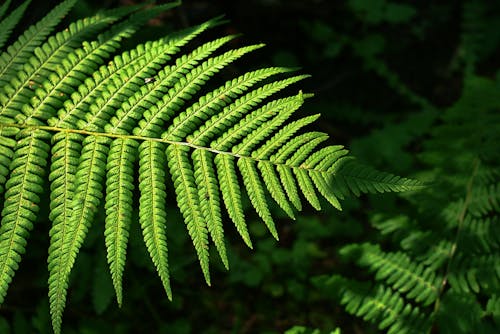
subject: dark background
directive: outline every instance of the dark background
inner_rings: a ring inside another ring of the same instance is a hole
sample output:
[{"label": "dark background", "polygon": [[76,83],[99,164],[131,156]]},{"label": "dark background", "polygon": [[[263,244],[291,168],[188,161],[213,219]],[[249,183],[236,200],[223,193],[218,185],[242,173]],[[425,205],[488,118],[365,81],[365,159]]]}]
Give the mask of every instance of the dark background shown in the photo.
[{"label": "dark background", "polygon": [[[413,157],[419,152],[420,128],[424,128],[430,112],[450,106],[460,96],[464,67],[468,52],[463,46],[464,5],[463,1],[338,1],[316,0],[188,1],[152,21],[130,41],[130,45],[162,36],[173,30],[200,23],[223,13],[230,22],[201,38],[205,40],[226,34],[243,34],[231,47],[263,42],[268,46],[235,63],[228,71],[240,74],[253,68],[275,65],[297,67],[313,76],[290,90],[315,93],[302,109],[302,114],[322,113],[319,130],[330,134],[333,142],[345,145],[361,160],[381,169],[407,176],[413,176],[420,168]],[[296,222],[290,222],[278,208],[274,208],[281,242],[273,241],[255,214],[247,210],[256,250],[248,250],[227,223],[226,235],[230,248],[230,272],[224,270],[215,252],[212,257],[212,287],[206,286],[184,226],[171,195],[169,247],[174,301],[168,301],[143,246],[138,225],[132,228],[124,281],[124,306],[118,310],[106,266],[102,224],[92,228],[74,269],[64,319],[65,333],[279,333],[299,324],[327,332],[340,325],[345,333],[373,333],[374,329],[345,314],[337,304],[316,291],[310,280],[315,275],[339,272],[363,277],[355,268],[338,261],[335,250],[351,241],[370,240],[372,233],[368,222],[378,211],[395,212],[401,204],[395,196],[389,195],[348,200],[342,213],[328,208],[318,213],[308,206]],[[37,225],[0,314],[0,325],[9,326],[13,333],[50,333],[47,297],[47,272],[46,265],[49,221]],[[479,1],[486,9],[483,21],[476,24],[486,32],[478,42],[481,52],[476,72],[487,77],[498,77],[500,21],[499,2]],[[67,23],[101,9],[137,3],[125,0],[81,0],[67,19]],[[34,1],[21,26],[32,24],[50,10],[59,1]]]}]

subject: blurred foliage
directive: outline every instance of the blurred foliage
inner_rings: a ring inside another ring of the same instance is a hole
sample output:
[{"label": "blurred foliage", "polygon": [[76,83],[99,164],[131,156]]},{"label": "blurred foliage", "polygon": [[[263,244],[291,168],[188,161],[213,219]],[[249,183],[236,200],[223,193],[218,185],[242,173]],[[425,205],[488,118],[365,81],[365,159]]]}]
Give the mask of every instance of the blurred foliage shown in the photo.
[{"label": "blurred foliage", "polygon": [[[265,42],[269,46],[245,66],[245,70],[263,64],[299,66],[313,75],[304,89],[317,95],[305,105],[305,113],[322,113],[321,129],[349,147],[355,155],[373,166],[407,176],[429,179],[437,174],[419,159],[425,150],[424,144],[443,120],[440,115],[462,97],[463,80],[473,74],[499,82],[500,76],[500,3],[492,1],[421,1],[349,0],[344,2],[324,0],[258,0],[240,1],[218,0],[185,0],[183,6],[152,21],[141,33],[140,39],[152,38],[172,29],[192,25],[225,12],[230,23],[221,28],[230,33],[243,33],[244,37],[234,43]],[[124,305],[118,310],[113,299],[110,279],[103,261],[103,227],[92,229],[77,260],[70,286],[64,333],[96,334],[100,333],[339,333],[338,326],[345,333],[377,333],[377,328],[347,314],[335,300],[312,282],[311,277],[327,274],[342,274],[354,280],[372,280],[367,271],[341,259],[338,251],[347,244],[367,242],[393,248],[399,238],[390,234],[411,223],[417,208],[408,198],[413,194],[402,196],[388,195],[345,200],[343,214],[331,215],[328,209],[318,214],[311,209],[294,222],[278,218],[280,243],[266,234],[256,215],[252,216],[251,233],[255,240],[254,250],[248,250],[239,242],[229,247],[230,272],[226,272],[221,263],[216,263],[211,288],[205,287],[179,215],[171,214],[168,224],[172,244],[170,256],[174,295],[173,303],[165,298],[140,236],[140,228],[136,225],[130,232],[130,256],[126,265]],[[46,267],[49,221],[37,223],[23,261],[0,312],[0,334],[51,333],[46,287],[47,275]],[[99,9],[140,2],[129,0],[82,0],[67,19],[88,15]],[[486,312],[500,326],[498,311],[500,290],[488,301],[483,310],[470,306],[471,312]],[[31,23],[59,1],[36,1],[41,10],[29,12],[26,20]],[[236,233],[228,228],[228,241],[237,239]],[[458,301],[447,305],[462,305],[459,315],[468,305]],[[457,150],[467,144],[461,142],[451,147]],[[473,124],[468,131],[484,131]],[[459,300],[460,296],[449,294],[446,298]],[[47,217],[48,207],[44,207],[41,216]],[[281,214],[277,207],[273,209],[277,218]],[[445,166],[434,160],[432,166]],[[457,320],[456,316],[448,320],[450,324]],[[448,196],[451,187],[441,196]],[[173,206],[168,212],[177,212]],[[242,72],[235,67],[231,71]]]}]

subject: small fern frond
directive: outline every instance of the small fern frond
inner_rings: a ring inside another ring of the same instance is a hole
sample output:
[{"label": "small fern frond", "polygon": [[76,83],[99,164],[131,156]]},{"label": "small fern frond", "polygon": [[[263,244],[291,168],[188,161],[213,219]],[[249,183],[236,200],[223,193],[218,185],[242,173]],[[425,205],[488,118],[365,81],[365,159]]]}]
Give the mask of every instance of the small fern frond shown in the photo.
[{"label": "small fern frond", "polygon": [[137,156],[137,142],[129,139],[116,139],[111,143],[106,167],[107,171],[106,178],[106,191],[105,208],[106,212],[105,227],[105,239],[107,251],[107,255],[114,287],[115,287],[118,304],[121,306],[122,300],[122,289],[121,284],[126,256],[126,250],[130,225],[132,221],[133,202],[132,204],[134,185],[133,173],[135,160]]},{"label": "small fern frond", "polygon": [[254,161],[249,158],[243,158],[238,160],[237,164],[242,175],[244,184],[247,190],[251,202],[257,213],[262,219],[270,232],[275,239],[279,240],[278,234],[276,228],[266,201],[264,190]]},{"label": "small fern frond", "polygon": [[[401,299],[388,299],[391,307],[412,308],[418,307],[423,318],[417,320],[421,333],[498,333],[498,325],[489,309],[495,301],[491,299],[500,289],[500,247],[498,228],[500,208],[499,202],[498,145],[499,136],[498,119],[499,101],[491,97],[499,94],[499,83],[486,78],[474,77],[471,72],[465,73],[464,93],[455,104],[440,114],[439,123],[433,127],[422,145],[421,162],[429,167],[427,173],[437,181],[434,187],[407,197],[414,206],[411,216],[397,216],[375,224],[385,237],[380,241],[386,248],[401,247],[402,251],[384,252],[381,246],[369,244],[356,244],[343,248],[344,255],[375,273],[376,291],[397,291]],[[394,191],[422,187],[421,184],[383,173],[372,174],[371,170],[346,157],[330,167],[335,193],[342,195],[351,193]],[[369,290],[361,293],[362,298],[350,294],[345,301],[347,311],[370,320],[374,319],[367,309],[378,307],[371,302],[373,292]],[[353,290],[357,283],[339,278],[341,289]],[[377,322],[390,321],[392,315],[384,314]],[[476,59],[471,55],[468,65],[471,70]],[[404,323],[412,325],[413,319],[401,318]],[[356,300],[365,305],[358,308]],[[351,173],[356,173],[357,177],[351,177]]]},{"label": "small fern frond", "polygon": [[59,334],[62,321],[62,314],[66,302],[66,298],[69,276],[77,255],[96,212],[98,208],[100,199],[102,196],[102,182],[105,178],[105,169],[108,152],[109,139],[102,137],[88,137],[84,139],[80,160],[76,174],[75,179],[73,200],[71,202],[72,211],[70,218],[66,222],[68,226],[67,238],[61,246],[58,258],[59,263],[49,275],[49,299],[54,331]]},{"label": "small fern frond", "polygon": [[13,29],[22,17],[24,12],[32,0],[26,0],[14,10],[10,13],[11,14],[0,22],[0,26],[2,26],[2,30],[0,32],[0,50],[3,46],[10,35]]},{"label": "small fern frond", "polygon": [[[219,133],[221,128],[224,124],[221,111],[227,106],[229,102],[234,101],[238,95],[246,91],[259,82],[272,76],[290,71],[288,68],[266,68],[247,73],[235,79],[226,82],[224,85],[200,98],[198,102],[189,107],[186,111],[186,115],[189,115],[188,121],[192,121],[197,119],[204,120],[208,120],[191,134],[186,136],[186,141],[198,146],[205,146],[209,140],[215,138]],[[213,114],[213,117],[209,117]]]},{"label": "small fern frond", "polygon": [[172,299],[168,266],[168,253],[166,233],[166,212],[165,208],[166,194],[166,178],[165,167],[163,164],[166,159],[164,145],[160,143],[144,141],[139,148],[139,188],[140,192],[139,213],[139,220],[147,249],[160,277],[161,281],[169,299]]},{"label": "small fern frond", "polygon": [[1,127],[0,130],[0,194],[3,194],[4,190],[4,186],[10,172],[9,168],[11,160],[14,154],[13,150],[16,145],[15,135],[20,131],[16,128],[5,127]]},{"label": "small fern frond", "polygon": [[223,196],[223,200],[229,215],[242,239],[249,248],[253,248],[247,225],[245,221],[241,199],[241,193],[235,168],[234,163],[235,158],[232,155],[221,154],[216,156],[214,160],[217,169],[217,173],[219,177],[220,187]]},{"label": "small fern frond", "polygon": [[200,199],[195,187],[194,174],[192,165],[189,159],[189,148],[185,146],[173,145],[168,145],[166,153],[170,171],[177,196],[177,202],[180,210],[184,217],[185,222],[197,253],[200,264],[207,284],[210,285],[208,242],[207,228],[205,220],[202,214]]},{"label": "small fern frond", "polygon": [[217,179],[215,172],[213,158],[211,153],[205,150],[195,149],[192,154],[194,173],[196,183],[198,191],[199,200],[208,231],[218,251],[225,268],[229,270],[229,264],[226,252],[220,206],[220,197]]},{"label": "small fern frond", "polygon": [[[229,36],[201,46],[190,54],[177,59],[176,66],[168,67],[158,73],[157,78],[152,85],[135,93],[133,97],[123,104],[123,108],[118,111],[116,116],[110,120],[114,127],[109,127],[107,131],[111,133],[115,132],[119,129],[125,133],[131,132],[140,116],[143,110],[149,108],[149,112],[145,114],[145,120],[139,124],[139,128],[134,129],[137,135],[142,135],[146,133],[152,133],[153,129],[157,129],[162,125],[164,121],[170,118],[173,111],[169,106],[171,102],[181,98],[176,94],[183,94],[176,89],[174,85],[178,80],[182,80],[185,76],[199,70],[201,66],[195,67],[199,62],[207,57],[235,37]],[[170,100],[165,95],[160,93],[167,89],[171,95]],[[184,85],[177,85],[178,89]],[[179,108],[182,105],[179,99]],[[201,73],[200,77],[207,73]]]},{"label": "small fern frond", "polygon": [[335,193],[340,199],[351,194],[358,196],[362,193],[371,193],[398,192],[422,189],[426,187],[426,185],[416,180],[404,178],[391,174],[379,172],[368,166],[361,164],[350,157],[339,160],[336,164],[331,167],[332,171],[332,176],[331,183]]},{"label": "small fern frond", "polygon": [[42,196],[45,170],[50,147],[45,141],[51,136],[48,132],[40,131],[21,131],[16,136],[16,144],[13,149],[12,160],[9,167],[10,171],[10,177],[6,183],[5,200],[2,212],[2,223],[0,229],[0,303],[3,302],[9,285],[25,250],[26,241],[35,221],[39,208],[40,197]]},{"label": "small fern frond", "polygon": [[40,21],[26,30],[16,41],[13,45],[9,46],[0,56],[0,86],[3,86],[16,76],[18,72],[29,59],[34,49],[40,45],[46,37],[75,4],[76,0],[66,0],[57,6]]},{"label": "small fern frond", "polygon": [[327,288],[333,289],[335,295],[344,306],[347,312],[377,325],[379,329],[384,330],[389,334],[401,334],[399,333],[418,334],[425,333],[430,328],[431,324],[430,320],[427,315],[421,312],[419,308],[405,302],[403,298],[396,292],[382,285],[378,285],[374,287],[348,280],[340,276],[335,275],[327,278],[323,276],[315,281]]},{"label": "small fern frond", "polygon": [[6,0],[0,7],[0,18],[2,18],[5,14],[10,5],[11,1],[12,0]]},{"label": "small fern frond", "polygon": [[474,188],[471,197],[472,198],[469,205],[468,210],[471,215],[475,217],[482,217],[487,216],[495,212],[500,212],[500,183],[495,184],[488,184],[479,186]]},{"label": "small fern frond", "polygon": [[[267,120],[275,116],[283,118],[284,114],[289,115],[297,109],[292,108],[292,105],[296,103],[296,97],[295,96],[283,99],[275,100],[270,102],[258,109],[253,111],[217,138],[214,139],[210,144],[211,148],[215,150],[226,151],[236,144],[236,141],[247,136],[250,132],[254,131]],[[224,124],[224,122],[219,115],[220,124]],[[209,121],[212,125],[216,122]]]},{"label": "small fern frond", "polygon": [[58,67],[69,54],[73,52],[73,48],[77,48],[84,40],[118,19],[117,17],[112,17],[97,15],[91,18],[73,23],[64,31],[58,33],[54,36],[50,37],[48,41],[33,51],[34,55],[24,64],[22,69],[18,72],[17,77],[4,86],[4,91],[0,96],[3,107],[1,114],[6,116],[17,115],[16,111],[19,105],[26,103],[30,97],[34,96],[38,87],[43,87],[43,79],[47,78],[54,72],[53,69]]},{"label": "small fern frond", "polygon": [[387,253],[383,252],[378,245],[367,244],[351,245],[342,248],[340,254],[356,261],[358,265],[368,267],[370,271],[375,271],[375,280],[380,280],[391,286],[395,290],[403,294],[408,298],[427,306],[434,302],[438,296],[440,284],[442,280],[442,277],[437,276],[433,270],[426,268],[422,265],[414,262],[405,254],[401,252]]},{"label": "small fern frond", "polygon": [[500,258],[494,254],[480,254],[475,256],[472,259],[465,254],[461,252],[454,258],[450,268],[449,282],[454,291],[469,293],[478,293],[482,292],[487,293],[494,293],[500,290]]}]

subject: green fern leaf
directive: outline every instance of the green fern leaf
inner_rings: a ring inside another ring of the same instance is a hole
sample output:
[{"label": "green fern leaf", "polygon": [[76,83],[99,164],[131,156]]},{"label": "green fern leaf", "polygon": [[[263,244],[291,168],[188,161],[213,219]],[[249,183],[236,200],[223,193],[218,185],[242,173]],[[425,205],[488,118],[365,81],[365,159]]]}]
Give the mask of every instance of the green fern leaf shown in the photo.
[{"label": "green fern leaf", "polygon": [[11,2],[11,0],[6,0],[2,5],[0,8],[0,18],[2,18],[5,14],[5,13],[9,7]]},{"label": "green fern leaf", "polygon": [[9,168],[10,162],[14,154],[13,148],[16,146],[16,140],[12,138],[20,131],[16,128],[5,127],[1,127],[0,130],[0,190],[0,194],[2,194],[4,190],[4,186],[7,179],[9,175]]},{"label": "green fern leaf", "polygon": [[234,164],[234,157],[226,154],[219,154],[214,159],[219,177],[220,189],[223,196],[223,200],[229,215],[241,237],[249,248],[253,248],[247,226],[244,217],[243,209],[241,201],[241,194],[235,169]]},{"label": "green fern leaf", "polygon": [[49,278],[48,283],[50,292],[59,284],[64,284],[60,282],[56,280],[64,274],[60,271],[63,270],[64,251],[67,241],[70,236],[70,225],[68,224],[72,213],[72,203],[74,195],[74,191],[73,187],[76,181],[76,174],[79,161],[79,155],[81,152],[81,136],[77,134],[61,133],[53,137],[54,144],[52,154],[51,172],[49,178],[51,182],[51,193],[50,218],[53,224],[50,233],[50,243],[48,259]]},{"label": "green fern leaf", "polygon": [[31,0],[26,0],[13,11],[12,11],[10,15],[0,22],[2,29],[0,33],[0,48],[2,48],[16,24],[18,23],[29,4],[30,4]]},{"label": "green fern leaf", "polygon": [[186,222],[187,228],[193,242],[207,284],[210,285],[209,262],[207,228],[202,213],[200,199],[196,190],[193,168],[188,155],[189,149],[188,147],[173,144],[167,147],[167,155],[170,172],[172,176],[172,180],[176,190],[177,198],[177,202]]},{"label": "green fern leaf", "polygon": [[26,241],[33,226],[39,207],[40,197],[43,192],[43,177],[50,149],[49,145],[44,141],[51,137],[46,131],[21,131],[16,137],[17,141],[10,166],[10,177],[6,184],[5,198],[0,229],[0,304],[4,300],[7,290],[25,250]]},{"label": "green fern leaf", "polygon": [[296,182],[291,169],[286,167],[287,166],[279,165],[276,168],[281,182],[288,198],[293,205],[298,211],[302,211],[302,206]]},{"label": "green fern leaf", "polygon": [[144,141],[139,148],[139,187],[140,191],[139,218],[146,246],[159,275],[165,290],[169,299],[172,299],[170,284],[168,265],[168,251],[166,239],[166,214],[165,210],[166,190],[166,179],[165,168],[163,163],[166,159],[165,154],[165,146],[161,143]]},{"label": "green fern leaf", "polygon": [[295,215],[286,197],[285,192],[281,185],[280,181],[274,169],[274,166],[270,162],[266,161],[259,161],[258,166],[260,170],[265,184],[271,196],[276,202],[287,214],[290,218],[295,219]]},{"label": "green fern leaf", "polygon": [[293,169],[294,174],[295,173],[299,187],[307,200],[317,211],[321,210],[321,207],[319,199],[316,193],[314,185],[306,170],[297,168]]},{"label": "green fern leaf", "polygon": [[307,132],[307,133],[297,136],[284,145],[274,154],[270,158],[271,162],[277,165],[277,170],[279,174],[281,182],[283,185],[288,197],[297,210],[301,211],[302,207],[296,182],[291,169],[286,167],[286,160],[303,145],[314,139],[318,140],[320,142],[325,140],[329,137],[325,134],[320,132]]},{"label": "green fern leaf", "polygon": [[224,266],[229,270],[229,263],[227,257],[225,245],[220,206],[220,197],[218,184],[214,169],[213,157],[211,153],[205,150],[195,149],[192,154],[194,173],[196,183],[203,216],[206,221],[208,231],[218,251]]},{"label": "green fern leaf", "polygon": [[210,147],[216,150],[226,151],[235,146],[235,145],[239,139],[244,138],[238,145],[242,146],[246,144],[253,147],[259,137],[258,135],[249,136],[250,132],[255,132],[258,128],[262,129],[262,124],[273,117],[275,117],[273,123],[277,122],[282,124],[287,115],[290,115],[297,109],[291,108],[296,102],[297,97],[293,96],[288,98],[271,101],[262,107],[249,113],[246,117],[242,119],[236,124],[235,124],[221,136],[211,142]]},{"label": "green fern leaf", "polygon": [[69,26],[67,30],[59,33],[52,37],[45,43],[34,50],[34,54],[18,73],[16,80],[11,80],[10,84],[4,85],[4,92],[0,94],[0,98],[3,108],[0,114],[8,117],[19,116],[18,111],[19,106],[27,102],[29,98],[35,95],[38,87],[44,87],[44,79],[49,77],[53,72],[52,68],[57,68],[60,63],[72,52],[72,48],[78,47],[83,40],[91,36],[96,32],[117,20],[118,17],[98,15],[88,19],[77,21]]},{"label": "green fern leaf", "polygon": [[106,244],[108,261],[118,303],[121,307],[122,301],[122,286],[121,282],[125,263],[129,227],[132,221],[133,202],[132,204],[134,184],[133,174],[134,164],[137,154],[137,142],[129,139],[115,139],[112,143],[110,147],[107,163],[106,194],[105,205],[106,212],[105,229],[105,240]]},{"label": "green fern leaf", "polygon": [[243,178],[244,183],[250,198],[252,204],[259,215],[263,220],[273,237],[277,240],[279,240],[278,234],[265,198],[264,188],[262,187],[262,183],[259,177],[257,169],[253,160],[249,158],[240,158],[237,163]]},{"label": "green fern leaf", "polygon": [[[84,141],[79,165],[76,174],[74,188],[74,196],[71,205],[72,209],[72,213],[67,223],[68,225],[67,237],[59,254],[60,259],[56,260],[61,263],[53,270],[49,276],[49,297],[53,326],[56,333],[60,332],[63,310],[65,305],[69,276],[77,255],[99,205],[100,198],[102,197],[102,187],[101,182],[105,179],[106,157],[108,154],[108,149],[109,139],[102,137],[87,137]],[[49,267],[54,264],[50,262]]]},{"label": "green fern leaf", "polygon": [[0,86],[3,86],[16,76],[18,71],[23,67],[24,63],[28,61],[34,49],[41,44],[45,37],[49,34],[62,18],[66,15],[76,2],[76,0],[66,0],[57,6],[41,20],[37,23],[29,28],[20,36],[16,42],[0,55]]},{"label": "green fern leaf", "polygon": [[420,309],[404,302],[403,298],[396,292],[379,284],[373,288],[350,281],[336,275],[328,278],[322,278],[317,282],[322,284],[326,287],[331,287],[334,291],[336,296],[345,307],[348,313],[361,317],[365,320],[378,324],[378,328],[392,334],[401,333],[425,333],[431,326],[430,319],[423,314]]},{"label": "green fern leaf", "polygon": [[350,245],[343,248],[340,252],[343,256],[353,257],[359,265],[369,267],[370,271],[376,271],[375,280],[382,280],[388,284],[392,285],[393,289],[405,294],[407,298],[414,299],[426,307],[435,301],[439,293],[439,288],[442,281],[442,277],[436,275],[434,271],[419,264],[413,262],[403,253],[385,253],[377,246],[369,244],[362,244],[360,245]]},{"label": "green fern leaf", "polygon": [[403,191],[418,190],[427,186],[419,181],[403,178],[392,174],[379,172],[370,167],[361,164],[349,157],[340,160],[329,168],[332,173],[331,185],[333,185],[335,193],[344,196],[348,196],[350,192],[357,196],[363,193],[399,192]]}]

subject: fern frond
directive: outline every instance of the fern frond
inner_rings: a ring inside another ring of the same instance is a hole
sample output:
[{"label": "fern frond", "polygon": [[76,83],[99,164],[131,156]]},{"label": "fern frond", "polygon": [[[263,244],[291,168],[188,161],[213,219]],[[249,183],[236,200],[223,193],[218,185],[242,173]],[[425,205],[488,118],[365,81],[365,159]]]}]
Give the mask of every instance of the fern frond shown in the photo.
[{"label": "fern frond", "polygon": [[0,18],[2,18],[9,7],[11,2],[11,0],[6,0],[0,7]]},{"label": "fern frond", "polygon": [[113,101],[123,95],[128,83],[138,75],[138,71],[145,67],[149,68],[155,64],[163,64],[185,44],[202,32],[218,23],[218,20],[212,20],[205,23],[183,31],[170,39],[146,43],[129,52],[125,52],[117,56],[107,65],[102,66],[92,74],[92,78],[88,77],[83,84],[78,87],[76,92],[71,95],[71,101],[66,101],[64,108],[58,112],[58,118],[49,119],[48,123],[56,127],[78,127],[82,129],[92,129],[97,130],[102,129],[111,116],[111,108],[119,106],[119,102]]},{"label": "fern frond", "polygon": [[[177,111],[183,105],[185,100],[189,98],[200,89],[199,85],[205,82],[212,76],[228,64],[234,61],[242,56],[264,46],[259,44],[228,51],[222,55],[209,59],[196,68],[190,73],[186,75],[186,82],[177,83],[168,93],[164,98],[168,101],[163,108],[167,108],[167,110]],[[168,140],[181,140],[186,131],[185,128],[189,129],[188,124],[192,120],[194,113],[189,114],[185,113],[180,113],[177,117],[172,120],[172,123],[162,135],[162,138]]]},{"label": "fern frond", "polygon": [[495,254],[477,255],[472,258],[465,253],[460,252],[460,253],[456,255],[450,267],[449,282],[454,291],[459,292],[472,293],[470,292],[478,293],[481,291],[487,293],[494,293],[500,289],[500,258]]},{"label": "fern frond", "polygon": [[70,227],[68,223],[72,213],[72,203],[74,195],[74,187],[81,148],[82,137],[77,134],[61,133],[53,137],[54,145],[52,151],[51,172],[49,176],[51,183],[51,189],[50,218],[52,222],[52,226],[50,230],[50,242],[48,259],[49,281],[49,292],[53,287],[54,281],[60,277],[64,258],[63,254],[70,231]]},{"label": "fern frond", "polygon": [[351,281],[336,275],[323,280],[324,285],[333,289],[341,304],[343,304],[347,312],[362,318],[367,321],[377,324],[378,328],[385,331],[389,334],[412,333],[426,333],[431,325],[430,319],[417,307],[405,302],[403,298],[396,292],[382,285],[371,287]]},{"label": "fern frond", "polygon": [[4,190],[4,186],[7,179],[9,175],[9,166],[14,153],[13,149],[16,145],[16,140],[12,138],[20,131],[16,128],[2,127],[0,130],[0,194],[3,194]]},{"label": "fern frond", "polygon": [[29,27],[19,38],[0,55],[0,85],[2,87],[18,74],[17,73],[29,59],[34,49],[41,44],[46,37],[75,4],[76,0],[66,0],[57,6],[41,20],[34,25]]},{"label": "fern frond", "polygon": [[242,203],[241,202],[241,193],[234,164],[234,157],[226,154],[219,154],[214,159],[216,166],[220,184],[220,189],[223,196],[223,200],[228,213],[242,239],[249,248],[253,248],[248,229],[244,216]]},{"label": "fern frond", "polygon": [[470,198],[472,198],[469,204],[468,211],[470,214],[476,217],[486,216],[489,214],[496,212],[500,212],[500,183],[495,184],[491,184],[481,185],[474,188]]},{"label": "fern frond", "polygon": [[16,24],[18,23],[29,4],[30,4],[31,0],[26,0],[14,10],[10,13],[11,14],[0,22],[0,26],[2,26],[2,30],[0,32],[0,48],[2,48]]},{"label": "fern frond", "polygon": [[102,195],[102,182],[105,178],[106,160],[107,160],[109,139],[102,137],[93,137],[91,136],[84,139],[82,152],[75,178],[74,193],[75,194],[71,203],[72,211],[70,218],[67,221],[68,228],[67,237],[60,253],[59,265],[54,270],[49,277],[49,299],[53,325],[55,333],[59,333],[62,321],[62,314],[65,305],[69,276],[77,255],[96,212]]},{"label": "fern frond", "polygon": [[226,252],[220,206],[220,198],[219,189],[214,167],[213,154],[205,150],[195,149],[192,154],[194,174],[199,196],[199,200],[208,231],[218,251],[224,266],[229,270],[229,264]]},{"label": "fern frond", "polygon": [[147,249],[160,277],[161,281],[169,299],[172,299],[169,276],[168,263],[168,251],[166,237],[166,213],[165,209],[166,191],[166,178],[165,167],[163,163],[166,159],[165,154],[165,148],[163,144],[155,142],[150,142],[144,141],[139,148],[139,188],[140,192],[139,215],[139,220]]},{"label": "fern frond", "polygon": [[349,157],[340,160],[331,167],[332,172],[332,177],[331,182],[335,192],[341,198],[341,196],[347,196],[351,193],[358,196],[362,193],[370,193],[399,192],[423,189],[426,185],[416,180],[404,178],[391,174],[377,171],[370,167],[361,164]]},{"label": "fern frond", "polygon": [[10,172],[9,179],[6,183],[5,199],[2,214],[2,219],[0,229],[0,304],[4,300],[7,290],[25,250],[27,239],[35,221],[39,207],[40,197],[43,192],[43,177],[47,163],[50,147],[45,141],[50,138],[50,134],[44,131],[21,131],[16,136],[16,144],[13,150],[13,156],[9,168]]},{"label": "fern frond", "polygon": [[[190,54],[177,59],[175,66],[165,68],[157,74],[158,79],[152,84],[134,94],[134,96],[125,103],[122,104],[122,108],[117,111],[117,115],[110,120],[111,124],[115,127],[110,127],[107,131],[111,133],[116,132],[118,128],[125,133],[131,132],[138,119],[142,116],[143,109],[150,109],[150,111],[144,115],[147,120],[140,123],[140,132],[138,128],[136,134],[141,135],[141,131],[153,135],[151,128],[158,129],[163,123],[175,111],[170,109],[164,91],[169,91],[172,95],[171,100],[175,100],[178,94],[182,94],[178,89],[184,86],[177,84],[177,90],[174,85],[179,81],[185,80],[186,76],[193,75],[196,71],[200,71],[201,66],[193,69],[200,61],[207,57],[235,37],[229,36],[206,44],[201,46]],[[198,74],[201,78],[212,70],[204,62],[207,72]]]},{"label": "fern frond", "polygon": [[440,285],[443,278],[435,274],[433,270],[426,268],[422,265],[413,261],[405,254],[401,252],[387,253],[383,252],[378,245],[365,243],[358,245],[350,245],[342,248],[340,253],[355,260],[358,265],[368,267],[370,271],[374,271],[376,280],[384,281],[386,285],[391,285],[393,289],[405,294],[406,297],[414,300],[422,305],[427,306],[434,302],[438,296]]},{"label": "fern frond", "polygon": [[111,143],[107,162],[106,191],[105,208],[106,212],[105,227],[105,240],[106,244],[108,261],[118,303],[121,307],[122,301],[122,287],[121,283],[125,262],[129,227],[132,221],[133,202],[132,204],[134,185],[133,173],[134,165],[137,154],[137,142],[129,139],[116,139]]},{"label": "fern frond", "polygon": [[91,36],[108,25],[116,21],[119,17],[97,15],[93,17],[81,20],[71,24],[67,29],[49,38],[47,42],[34,50],[34,54],[24,65],[15,78],[5,85],[3,91],[0,95],[0,101],[3,106],[0,115],[4,115],[10,117],[17,116],[23,105],[28,102],[30,98],[36,94],[38,87],[43,87],[44,83],[42,80],[48,78],[65,58],[87,38]]},{"label": "fern frond", "polygon": [[259,82],[277,74],[284,73],[290,71],[288,68],[266,68],[247,73],[235,79],[228,81],[222,86],[200,98],[198,102],[194,104],[187,109],[186,114],[189,115],[188,120],[192,122],[197,119],[204,120],[211,118],[207,121],[191,134],[186,136],[186,141],[198,146],[205,146],[209,140],[217,136],[227,120],[222,120],[222,112],[224,107],[238,96]]},{"label": "fern frond", "polygon": [[461,240],[466,247],[474,250],[479,253],[488,253],[500,248],[500,222],[498,216],[495,216],[491,218],[472,218],[468,215],[464,221],[463,232]]},{"label": "fern frond", "polygon": [[197,192],[192,164],[189,160],[189,147],[177,145],[168,145],[166,152],[168,163],[173,183],[175,187],[177,196],[177,202],[183,216],[198,256],[199,262],[207,284],[210,285],[210,276],[209,271],[207,226],[202,214],[200,199]]},{"label": "fern frond", "polygon": [[307,133],[297,136],[284,145],[274,154],[270,158],[270,162],[277,164],[277,170],[284,188],[288,197],[297,210],[301,211],[302,207],[296,182],[291,169],[285,166],[286,160],[303,145],[313,140],[317,140],[319,142],[324,141],[329,137],[325,134],[320,132],[307,132]]},{"label": "fern frond", "polygon": [[[210,145],[212,149],[224,151],[231,149],[238,150],[238,146],[243,150],[245,149],[245,145],[251,147],[257,144],[258,140],[263,138],[257,135],[257,129],[263,129],[272,130],[276,127],[270,126],[263,128],[262,125],[268,120],[273,118],[272,123],[274,124],[278,123],[281,124],[285,121],[287,116],[291,115],[296,109],[292,107],[297,104],[297,97],[295,96],[272,101],[258,109],[251,112],[228,130],[216,139],[212,141]],[[242,143],[236,144],[239,139],[242,139]],[[254,135],[249,136],[253,131]]]},{"label": "fern frond", "polygon": [[255,161],[249,158],[240,158],[237,163],[240,171],[243,177],[243,181],[249,195],[250,200],[256,211],[262,219],[270,232],[275,239],[279,241],[278,233],[276,228],[266,201],[264,190],[262,186],[262,182],[259,178],[257,169],[255,165]]}]

